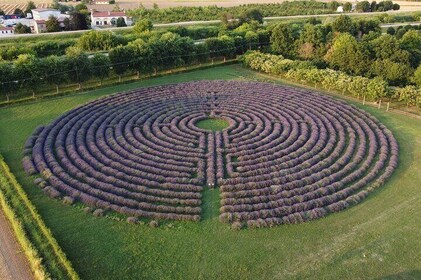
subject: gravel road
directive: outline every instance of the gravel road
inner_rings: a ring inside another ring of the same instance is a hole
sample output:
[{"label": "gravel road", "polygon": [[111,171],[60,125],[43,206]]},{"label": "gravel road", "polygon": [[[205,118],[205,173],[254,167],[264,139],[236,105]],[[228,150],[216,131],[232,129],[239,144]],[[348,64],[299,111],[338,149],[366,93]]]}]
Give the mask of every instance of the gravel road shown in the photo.
[{"label": "gravel road", "polygon": [[2,212],[0,210],[0,280],[30,280],[34,279],[32,274],[27,260],[20,246],[15,239],[14,234],[11,227],[9,223]]}]

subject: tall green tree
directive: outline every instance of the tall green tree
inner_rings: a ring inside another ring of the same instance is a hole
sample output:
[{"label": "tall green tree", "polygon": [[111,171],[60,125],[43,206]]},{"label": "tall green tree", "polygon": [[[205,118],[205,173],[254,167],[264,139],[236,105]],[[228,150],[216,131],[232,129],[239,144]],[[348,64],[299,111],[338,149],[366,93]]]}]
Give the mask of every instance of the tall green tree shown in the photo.
[{"label": "tall green tree", "polygon": [[41,71],[40,77],[47,83],[56,87],[56,93],[59,93],[59,86],[69,80],[70,80],[69,76],[76,75],[69,65],[70,61],[67,56],[58,56],[52,55],[40,60],[41,67],[40,65]]},{"label": "tall green tree", "polygon": [[29,26],[25,25],[24,25],[21,23],[17,23],[15,27],[14,32],[16,34],[27,34],[31,33],[31,28]]},{"label": "tall green tree", "polygon": [[343,33],[349,33],[353,35],[357,34],[356,33],[356,28],[355,24],[349,16],[345,15],[341,15],[335,19],[332,23],[332,28],[334,32]]},{"label": "tall green tree", "polygon": [[119,80],[121,81],[121,76],[128,71],[132,61],[134,60],[133,53],[131,48],[127,46],[118,46],[110,51],[109,54],[109,58],[111,62],[111,65],[115,73],[119,76]]},{"label": "tall green tree", "polygon": [[13,62],[14,66],[14,69],[16,76],[21,78],[18,84],[19,89],[25,89],[31,91],[34,98],[35,98],[35,93],[38,88],[40,88],[44,81],[43,79],[40,79],[41,73],[41,66],[38,59],[32,55],[21,55]]},{"label": "tall green tree", "polygon": [[127,25],[123,17],[119,17],[116,22],[116,27],[126,27]]},{"label": "tall green tree", "polygon": [[369,12],[371,9],[371,4],[367,1],[361,1],[356,4],[356,10],[359,12]]},{"label": "tall green tree", "polygon": [[413,71],[411,67],[407,64],[399,63],[394,62],[389,59],[377,59],[371,66],[371,73],[382,78],[386,81],[391,85],[398,86],[406,84]]},{"label": "tall green tree", "polygon": [[84,30],[88,29],[88,25],[86,15],[79,12],[76,12],[72,13],[70,21],[71,23],[72,30]]},{"label": "tall green tree", "polygon": [[340,70],[346,72],[350,74],[354,74],[358,75],[364,73],[368,65],[368,61],[363,52],[361,47],[355,38],[351,35],[347,33],[343,33],[336,37],[331,48],[330,48],[325,57],[325,59],[329,64],[332,68]]},{"label": "tall green tree", "polygon": [[153,29],[153,25],[151,20],[147,19],[141,19],[143,20],[138,20],[135,24],[133,28],[133,30],[136,34],[140,34],[146,31],[150,31]]},{"label": "tall green tree", "polygon": [[250,9],[246,10],[239,15],[238,20],[240,25],[247,22],[248,23],[252,21],[255,21],[261,24],[263,23],[263,16],[261,12],[257,9]]},{"label": "tall green tree", "polygon": [[25,11],[25,14],[32,14],[32,9],[36,9],[36,5],[35,4],[33,1],[29,1],[27,4]]},{"label": "tall green tree", "polygon": [[102,83],[105,78],[109,77],[110,73],[110,69],[111,63],[109,57],[103,54],[97,53],[96,54],[95,53],[91,59],[90,57],[91,71],[92,76],[100,79],[100,85],[102,85]]},{"label": "tall green tree", "polygon": [[1,62],[0,60],[0,94],[4,96],[9,103],[10,99],[10,95],[16,91],[17,86],[18,82],[18,78],[15,74],[14,69],[8,62]]},{"label": "tall green tree", "polygon": [[280,54],[287,57],[294,57],[295,53],[293,47],[295,42],[294,33],[294,32],[290,24],[285,24],[281,23],[283,24],[278,24],[272,31],[271,39],[270,40],[272,49],[275,53]]},{"label": "tall green tree", "polygon": [[404,34],[400,40],[400,47],[404,50],[410,53],[409,63],[410,63],[412,67],[416,67],[420,64],[421,60],[421,35],[418,30],[410,30]]},{"label": "tall green tree", "polygon": [[56,32],[60,31],[60,24],[57,18],[52,15],[51,15],[45,23],[46,24],[46,28],[47,32]]}]

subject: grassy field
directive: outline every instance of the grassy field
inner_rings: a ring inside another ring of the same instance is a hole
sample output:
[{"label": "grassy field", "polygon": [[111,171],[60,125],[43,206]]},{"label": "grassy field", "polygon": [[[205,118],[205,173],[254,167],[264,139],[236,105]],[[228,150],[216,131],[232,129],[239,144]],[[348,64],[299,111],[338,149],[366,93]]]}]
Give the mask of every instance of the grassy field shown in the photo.
[{"label": "grassy field", "polygon": [[109,218],[97,218],[83,212],[76,206],[65,206],[60,202],[46,197],[24,174],[20,163],[22,145],[37,125],[46,124],[66,111],[91,100],[112,93],[150,85],[205,79],[256,79],[254,72],[232,65],[159,78],[78,94],[0,109],[0,151],[23,186],[82,279],[421,279],[421,121],[356,104],[373,114],[392,130],[400,145],[400,164],[389,182],[359,205],[322,219],[299,225],[285,225],[270,229],[234,231],[218,221],[218,190],[204,190],[203,222],[198,223],[175,222],[167,223],[156,230],[142,225],[132,225]]}]

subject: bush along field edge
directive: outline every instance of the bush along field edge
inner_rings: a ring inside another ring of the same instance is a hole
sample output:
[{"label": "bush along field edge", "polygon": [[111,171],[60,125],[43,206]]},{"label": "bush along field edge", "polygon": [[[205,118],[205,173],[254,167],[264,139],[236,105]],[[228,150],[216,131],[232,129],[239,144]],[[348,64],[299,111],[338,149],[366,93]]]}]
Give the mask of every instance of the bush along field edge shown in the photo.
[{"label": "bush along field edge", "polygon": [[36,279],[69,279],[76,280],[80,279],[70,262],[49,229],[47,227],[34,206],[28,198],[21,185],[19,184],[1,155],[0,156],[0,206],[5,215],[10,222],[14,231],[17,240],[21,246],[27,258]]}]

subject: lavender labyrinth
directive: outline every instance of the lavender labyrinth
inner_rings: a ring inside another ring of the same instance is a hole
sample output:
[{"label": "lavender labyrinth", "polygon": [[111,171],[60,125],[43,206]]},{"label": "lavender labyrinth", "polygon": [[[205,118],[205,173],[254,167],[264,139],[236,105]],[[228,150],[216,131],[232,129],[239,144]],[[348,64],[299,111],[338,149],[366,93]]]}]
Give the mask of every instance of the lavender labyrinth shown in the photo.
[{"label": "lavender labyrinth", "polygon": [[[375,118],[354,106],[308,90],[263,83],[231,81],[199,81],[186,83],[143,88],[99,99],[69,111],[45,127],[38,127],[25,144],[23,164],[28,175],[38,175],[34,182],[52,197],[70,197],[94,208],[109,209],[131,216],[155,219],[184,220],[200,221],[201,217],[202,191],[206,188],[219,188],[221,195],[220,221],[231,223],[240,223],[252,227],[263,227],[312,220],[346,208],[359,202],[390,177],[398,162],[398,145],[391,132]],[[216,120],[228,124],[220,129],[205,129],[195,125],[206,120]]]}]

